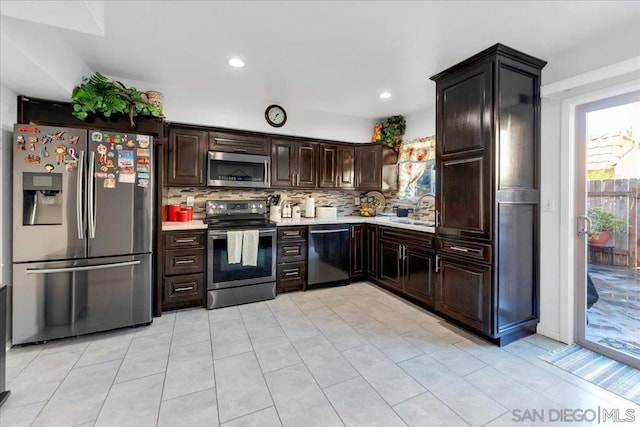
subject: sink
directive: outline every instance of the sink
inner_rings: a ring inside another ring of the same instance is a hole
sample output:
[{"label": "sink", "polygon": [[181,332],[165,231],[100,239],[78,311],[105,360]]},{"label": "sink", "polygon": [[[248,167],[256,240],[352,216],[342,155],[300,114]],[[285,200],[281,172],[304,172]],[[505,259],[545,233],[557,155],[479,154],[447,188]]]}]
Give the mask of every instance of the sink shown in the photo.
[{"label": "sink", "polygon": [[401,217],[402,218],[393,218],[389,221],[396,223],[409,224],[414,224],[414,221],[410,219]]},{"label": "sink", "polygon": [[428,227],[435,227],[435,224],[431,222],[426,222],[416,221],[412,223],[414,225]]}]

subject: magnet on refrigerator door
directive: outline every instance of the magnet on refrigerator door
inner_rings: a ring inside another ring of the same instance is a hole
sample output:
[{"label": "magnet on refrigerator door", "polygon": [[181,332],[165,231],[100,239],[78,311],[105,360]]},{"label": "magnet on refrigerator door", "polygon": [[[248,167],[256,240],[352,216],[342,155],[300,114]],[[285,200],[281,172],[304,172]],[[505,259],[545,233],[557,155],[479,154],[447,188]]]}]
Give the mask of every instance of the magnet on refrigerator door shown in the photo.
[{"label": "magnet on refrigerator door", "polygon": [[141,148],[146,148],[148,147],[150,143],[150,139],[148,135],[137,135],[136,138],[137,143],[138,141],[138,146]]},{"label": "magnet on refrigerator door", "polygon": [[60,164],[64,163],[67,152],[67,149],[65,145],[61,144],[58,144],[55,146],[56,162],[59,166]]},{"label": "magnet on refrigerator door", "polygon": [[50,173],[56,168],[51,164],[46,164],[44,167],[45,171],[49,173]]},{"label": "magnet on refrigerator door", "polygon": [[16,148],[17,150],[24,151],[25,149],[25,141],[23,136],[22,135],[18,135],[16,139],[17,143]]},{"label": "magnet on refrigerator door", "polygon": [[147,188],[149,183],[149,180],[147,179],[143,179],[139,178],[138,181],[138,187],[145,188]]},{"label": "magnet on refrigerator door", "polygon": [[137,156],[140,157],[148,157],[150,156],[149,151],[149,149],[145,148],[138,148],[137,151]]},{"label": "magnet on refrigerator door", "polygon": [[108,178],[104,179],[103,186],[106,189],[115,189],[116,187],[116,181],[115,177],[113,178]]},{"label": "magnet on refrigerator door", "polygon": [[18,129],[20,133],[21,132],[25,132],[38,133],[42,132],[36,127],[24,126],[22,126]]},{"label": "magnet on refrigerator door", "polygon": [[40,164],[41,158],[40,156],[32,155],[28,155],[24,158],[24,162],[28,164]]},{"label": "magnet on refrigerator door", "polygon": [[133,140],[128,140],[126,144],[128,150],[133,150],[135,147],[135,142],[134,144]]},{"label": "magnet on refrigerator door", "polygon": [[32,137],[29,137],[29,141],[30,145],[29,150],[31,151],[35,151],[36,149],[35,145],[38,141],[38,137],[34,136],[30,136]]},{"label": "magnet on refrigerator door", "polygon": [[77,136],[71,136],[69,140],[69,143],[72,144],[77,144],[79,141],[79,137]]},{"label": "magnet on refrigerator door", "polygon": [[96,149],[97,152],[99,156],[98,157],[98,162],[101,164],[105,164],[107,160],[107,156],[106,155],[107,151],[107,147],[103,144],[99,144]]},{"label": "magnet on refrigerator door", "polygon": [[102,142],[103,140],[103,134],[100,132],[96,132],[93,132],[91,136],[91,140],[94,142]]}]

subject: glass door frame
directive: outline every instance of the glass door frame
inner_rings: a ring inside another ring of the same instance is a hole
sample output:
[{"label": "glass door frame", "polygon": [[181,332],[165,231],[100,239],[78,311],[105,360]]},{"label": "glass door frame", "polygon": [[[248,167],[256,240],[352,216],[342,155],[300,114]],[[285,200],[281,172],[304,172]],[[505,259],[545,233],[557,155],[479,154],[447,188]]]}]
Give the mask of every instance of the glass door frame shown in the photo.
[{"label": "glass door frame", "polygon": [[640,359],[610,347],[586,339],[587,317],[586,298],[588,262],[588,235],[578,232],[586,225],[586,221],[581,220],[580,216],[587,217],[587,200],[588,196],[587,181],[587,113],[640,101],[640,90],[617,95],[584,103],[576,106],[575,111],[575,137],[573,141],[575,149],[575,174],[574,197],[575,220],[574,224],[576,233],[574,250],[575,282],[575,341],[581,346],[610,358],[640,369]]}]

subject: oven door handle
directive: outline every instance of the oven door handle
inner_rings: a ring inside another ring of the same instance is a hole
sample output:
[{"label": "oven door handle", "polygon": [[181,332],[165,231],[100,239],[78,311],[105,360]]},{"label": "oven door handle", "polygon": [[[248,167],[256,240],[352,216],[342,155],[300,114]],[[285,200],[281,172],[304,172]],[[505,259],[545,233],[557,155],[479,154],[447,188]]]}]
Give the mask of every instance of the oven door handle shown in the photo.
[{"label": "oven door handle", "polygon": [[[216,232],[214,231],[210,231],[208,236],[214,239],[219,239],[226,238],[227,236],[227,232],[225,231]],[[262,235],[266,234],[275,233],[277,229],[266,229],[264,230],[259,230],[259,234]]]}]

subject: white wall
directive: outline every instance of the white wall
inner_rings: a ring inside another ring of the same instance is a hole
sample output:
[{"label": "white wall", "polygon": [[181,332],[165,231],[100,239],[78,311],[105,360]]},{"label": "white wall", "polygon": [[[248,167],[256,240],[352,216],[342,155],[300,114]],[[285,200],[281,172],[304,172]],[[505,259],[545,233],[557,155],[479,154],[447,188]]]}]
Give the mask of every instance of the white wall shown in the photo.
[{"label": "white wall", "polygon": [[436,130],[435,123],[435,106],[433,106],[428,108],[418,111],[409,115],[405,116],[407,126],[405,133],[404,140],[410,140],[427,136],[435,135]]},{"label": "white wall", "polygon": [[12,144],[13,125],[16,123],[17,111],[17,96],[13,91],[0,85],[0,102],[1,106],[0,115],[0,125],[1,129],[0,138],[0,235],[0,279],[2,284],[9,284],[11,281],[11,262],[12,256],[11,251],[12,239],[11,241],[12,220],[11,216],[12,208]]}]

